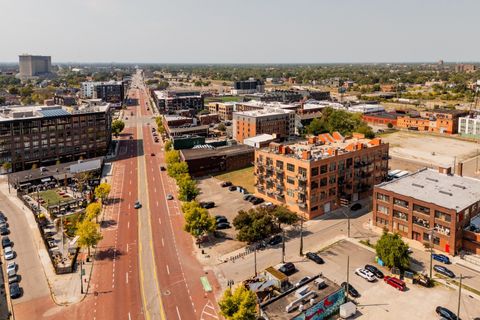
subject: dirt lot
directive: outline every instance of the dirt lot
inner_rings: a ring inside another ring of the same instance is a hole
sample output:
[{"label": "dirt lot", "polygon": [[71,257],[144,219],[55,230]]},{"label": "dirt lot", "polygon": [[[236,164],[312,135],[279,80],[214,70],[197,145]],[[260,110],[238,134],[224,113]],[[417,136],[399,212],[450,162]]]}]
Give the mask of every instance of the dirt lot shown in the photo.
[{"label": "dirt lot", "polygon": [[[223,188],[220,186],[221,180],[211,177],[209,178],[202,178],[198,180],[198,186],[201,190],[201,194],[197,198],[198,201],[214,201],[216,206],[208,211],[213,215],[224,215],[228,220],[232,224],[235,217],[240,210],[249,210],[253,205],[247,201],[243,200],[243,194],[237,191],[229,191],[228,188]],[[232,229],[222,230],[229,240],[216,242],[213,247],[217,254],[222,255],[235,250],[245,245],[245,244],[234,240],[236,233],[232,225]]]},{"label": "dirt lot", "polygon": [[[439,285],[434,288],[426,288],[408,283],[406,292],[399,292],[382,281],[370,283],[354,274],[356,268],[362,267],[366,264],[374,264],[374,253],[348,241],[341,241],[318,253],[325,259],[325,265],[319,265],[307,260],[295,262],[296,267],[301,271],[315,274],[321,272],[328,278],[338,283],[346,281],[347,256],[350,256],[349,281],[359,292],[361,296],[357,299],[358,305],[357,319],[438,319],[435,310],[436,306],[440,305],[456,311],[458,291]],[[480,302],[471,297],[468,291],[462,296],[461,305],[461,319],[473,319],[480,314]],[[388,274],[387,269],[381,268],[382,272]],[[299,280],[292,276],[292,281]]]}]

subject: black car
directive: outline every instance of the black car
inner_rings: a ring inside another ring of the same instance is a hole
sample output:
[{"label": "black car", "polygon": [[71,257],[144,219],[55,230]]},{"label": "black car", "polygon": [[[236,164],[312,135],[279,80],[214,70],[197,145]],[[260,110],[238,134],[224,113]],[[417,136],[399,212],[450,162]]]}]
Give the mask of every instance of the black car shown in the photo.
[{"label": "black car", "polygon": [[317,254],[312,252],[307,252],[306,255],[307,258],[313,261],[318,264],[324,264],[324,260]]},{"label": "black car", "polygon": [[257,198],[258,200],[258,198],[252,195],[252,196],[247,199],[247,201],[251,202],[252,204]]},{"label": "black car", "polygon": [[209,202],[200,202],[200,206],[203,208],[208,209],[213,208],[215,206],[215,202],[211,201],[207,201]]},{"label": "black car", "polygon": [[221,183],[221,187],[227,187],[232,186],[232,183],[230,181],[226,181]]},{"label": "black car", "polygon": [[443,318],[449,320],[459,320],[458,318],[453,312],[446,308],[445,307],[437,306],[436,311],[437,314]]},{"label": "black car", "polygon": [[366,264],[364,268],[374,274],[375,276],[376,277],[380,279],[384,278],[384,275],[379,269],[372,265],[370,265]]},{"label": "black car", "polygon": [[4,215],[4,214],[1,210],[0,213],[0,219],[2,219],[6,221],[7,220],[9,219]]},{"label": "black car", "polygon": [[293,274],[296,270],[295,265],[293,263],[289,262],[287,262],[278,269],[281,272],[288,276],[289,275]]},{"label": "black car", "polygon": [[357,203],[353,204],[350,208],[351,211],[356,211],[362,208],[362,205],[360,203]]},{"label": "black car", "polygon": [[262,198],[256,198],[252,201],[252,205],[253,204],[255,205],[260,204],[264,202],[264,199]]},{"label": "black car", "polygon": [[273,246],[274,245],[278,245],[276,244],[282,243],[283,239],[281,235],[276,235],[272,237],[268,242],[268,244]]},{"label": "black car", "polygon": [[8,247],[13,245],[13,242],[8,238],[10,237],[4,236],[6,237],[2,237],[2,248]]},{"label": "black car", "polygon": [[12,299],[19,298],[21,295],[21,290],[19,284],[17,282],[13,282],[15,283],[10,284],[9,288],[10,290],[10,296]]},{"label": "black car", "polygon": [[162,171],[166,171],[166,168],[163,166],[161,166],[160,169]]},{"label": "black car", "polygon": [[247,201],[248,201],[253,197],[255,197],[251,194],[248,194],[244,195],[243,199]]},{"label": "black car", "polygon": [[443,266],[438,265],[434,265],[433,269],[437,272],[451,278],[455,278],[455,274],[449,269]]},{"label": "black car", "polygon": [[229,223],[227,219],[228,218],[222,217],[218,217],[220,218],[216,218],[216,223],[217,225],[221,223],[227,223],[227,224]]},{"label": "black car", "polygon": [[10,232],[8,228],[4,227],[2,228],[0,228],[0,235],[8,235]]},{"label": "black car", "polygon": [[232,227],[230,225],[227,221],[227,223],[225,222],[220,222],[222,223],[218,223],[216,226],[216,230],[228,229]]},{"label": "black car", "polygon": [[237,187],[232,185],[231,184],[228,188],[229,191],[236,191],[237,189]]},{"label": "black car", "polygon": [[[358,298],[360,295],[358,291],[350,284],[348,284],[348,294],[353,297],[356,298]],[[342,282],[341,286],[346,290],[347,290],[347,284],[346,282]]]}]

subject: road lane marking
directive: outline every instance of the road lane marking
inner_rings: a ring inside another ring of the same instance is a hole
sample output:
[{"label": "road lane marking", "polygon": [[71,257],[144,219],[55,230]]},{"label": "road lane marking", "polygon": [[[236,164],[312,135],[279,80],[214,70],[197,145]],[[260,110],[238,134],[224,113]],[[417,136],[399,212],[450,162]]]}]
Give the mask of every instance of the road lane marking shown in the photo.
[{"label": "road lane marking", "polygon": [[128,272],[126,272],[126,284],[128,284]]},{"label": "road lane marking", "polygon": [[162,238],[161,240],[163,248],[165,246],[164,243],[164,239]]},{"label": "road lane marking", "polygon": [[179,319],[181,320],[180,312],[179,311],[178,306],[176,306],[176,308],[177,314]]},{"label": "road lane marking", "polygon": [[162,218],[158,218],[159,225],[160,224],[162,224],[161,219]]},{"label": "road lane marking", "polygon": [[127,254],[129,250],[129,245],[127,242],[126,250]]},{"label": "road lane marking", "polygon": [[129,311],[128,314],[128,319],[131,320],[131,316]]},{"label": "road lane marking", "polygon": [[130,224],[131,223],[127,222],[127,228],[129,228]]},{"label": "road lane marking", "polygon": [[159,204],[158,201],[156,201],[156,205],[158,208]]},{"label": "road lane marking", "polygon": [[167,266],[166,264],[167,274],[170,275],[170,272],[168,264]]}]

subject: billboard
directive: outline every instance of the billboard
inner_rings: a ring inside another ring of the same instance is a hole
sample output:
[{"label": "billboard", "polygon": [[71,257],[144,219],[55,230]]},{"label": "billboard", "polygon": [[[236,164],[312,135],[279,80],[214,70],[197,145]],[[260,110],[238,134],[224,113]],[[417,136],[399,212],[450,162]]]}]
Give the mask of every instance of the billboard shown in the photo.
[{"label": "billboard", "polygon": [[294,317],[293,320],[322,320],[327,318],[334,313],[339,310],[341,304],[343,304],[345,299],[345,292],[343,287],[337,291],[322,299],[311,307],[305,310],[300,314]]}]

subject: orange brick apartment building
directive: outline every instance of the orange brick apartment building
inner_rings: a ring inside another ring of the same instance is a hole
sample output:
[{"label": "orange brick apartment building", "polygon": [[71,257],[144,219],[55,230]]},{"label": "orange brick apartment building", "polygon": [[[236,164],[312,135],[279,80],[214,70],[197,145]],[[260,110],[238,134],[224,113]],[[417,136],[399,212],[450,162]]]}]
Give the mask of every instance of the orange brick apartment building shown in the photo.
[{"label": "orange brick apartment building", "polygon": [[306,141],[285,144],[271,143],[268,148],[255,150],[255,156],[256,194],[275,204],[283,204],[306,218],[311,219],[338,208],[342,204],[347,204],[372,194],[374,185],[382,182],[386,178],[388,170],[388,143],[384,143],[378,138],[371,140],[365,139],[363,135],[354,135],[354,138],[346,139],[337,132],[331,134],[323,134],[311,137]]},{"label": "orange brick apartment building", "polygon": [[458,110],[431,110],[420,112],[420,117],[414,117],[406,115],[407,116],[398,117],[397,122],[397,127],[406,129],[431,132],[452,134],[457,133],[458,129],[459,118],[467,115],[468,111]]},{"label": "orange brick apartment building", "polygon": [[423,169],[414,173],[398,179],[375,186],[373,198],[373,220],[376,226],[386,228],[390,231],[396,232],[405,237],[425,243],[432,243],[434,248],[452,254],[457,254],[462,248],[480,255],[480,234],[465,230],[470,224],[471,218],[480,213],[480,180],[450,174],[445,168],[442,172],[431,169]]}]

